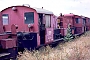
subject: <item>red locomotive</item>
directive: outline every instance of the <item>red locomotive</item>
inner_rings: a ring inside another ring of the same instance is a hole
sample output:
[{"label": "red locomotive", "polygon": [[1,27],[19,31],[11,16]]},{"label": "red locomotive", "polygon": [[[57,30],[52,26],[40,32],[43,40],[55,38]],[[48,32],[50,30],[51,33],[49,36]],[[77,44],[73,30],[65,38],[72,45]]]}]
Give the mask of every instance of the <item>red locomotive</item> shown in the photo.
[{"label": "red locomotive", "polygon": [[67,32],[67,26],[69,23],[72,30],[72,33],[75,34],[80,35],[84,33],[85,32],[90,30],[90,18],[82,16],[77,15],[70,13],[71,14],[66,14],[62,15],[62,14],[56,19],[60,22],[58,22],[58,26],[59,26],[61,30],[61,34],[65,36]]},{"label": "red locomotive", "polygon": [[[52,43],[54,41],[56,41],[56,39],[61,39],[60,38],[60,32],[57,28],[56,30],[56,25],[55,21],[56,23],[56,18],[57,18],[53,13],[53,12],[46,10],[42,8],[32,8],[29,6],[13,6],[9,7],[1,11],[3,17],[6,16],[4,17],[8,17],[5,19],[3,18],[3,20],[4,32],[9,33],[11,32],[11,29],[10,28],[13,23],[17,28],[16,30],[17,32],[18,42],[20,49],[23,48],[28,48],[28,49],[37,47],[41,45]],[[55,36],[55,34],[57,35],[58,35],[58,38],[56,37],[54,40],[53,36]],[[54,34],[54,31],[56,33]]]},{"label": "red locomotive", "polygon": [[[21,49],[21,50],[25,48],[27,48],[29,51],[31,47],[33,49],[38,47],[42,45],[50,44],[56,42],[60,40],[62,40],[62,38],[66,35],[67,31],[67,25],[70,24],[70,28],[71,28],[73,34],[79,34],[79,35],[85,32],[86,31],[90,30],[90,18],[72,14],[66,14],[62,15],[62,14],[58,17],[53,14],[53,12],[43,9],[43,7],[41,8],[31,8],[30,6],[26,6],[22,5],[24,6],[13,6],[6,8],[1,11],[0,18],[0,25],[1,23],[0,29],[1,27],[0,34],[1,32],[0,37],[1,38],[0,43],[2,47],[1,51],[3,49],[7,50],[8,53],[9,50],[15,52],[13,56],[16,56],[17,52],[15,51],[17,51]],[[12,54],[14,53],[9,52]],[[10,45],[11,44],[13,45]],[[18,47],[18,50],[17,49]]]}]

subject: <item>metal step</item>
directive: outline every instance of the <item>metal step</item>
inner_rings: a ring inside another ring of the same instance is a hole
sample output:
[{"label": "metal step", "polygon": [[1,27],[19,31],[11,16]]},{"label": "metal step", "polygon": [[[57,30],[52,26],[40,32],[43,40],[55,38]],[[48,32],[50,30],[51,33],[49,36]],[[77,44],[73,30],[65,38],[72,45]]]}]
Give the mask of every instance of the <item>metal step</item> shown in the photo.
[{"label": "metal step", "polygon": [[6,56],[11,54],[9,53],[1,53],[0,56],[1,57]]},{"label": "metal step", "polygon": [[64,39],[62,38],[58,39],[57,39],[52,42],[56,42]]}]

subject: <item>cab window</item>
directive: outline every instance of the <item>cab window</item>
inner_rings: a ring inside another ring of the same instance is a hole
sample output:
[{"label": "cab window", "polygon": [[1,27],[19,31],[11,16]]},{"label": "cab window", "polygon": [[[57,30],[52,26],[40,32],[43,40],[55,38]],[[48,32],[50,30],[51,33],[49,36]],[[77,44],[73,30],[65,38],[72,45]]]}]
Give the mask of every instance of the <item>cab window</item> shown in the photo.
[{"label": "cab window", "polygon": [[51,27],[51,20],[50,15],[45,15],[46,25],[45,23],[46,27]]},{"label": "cab window", "polygon": [[25,24],[35,23],[34,22],[34,12],[25,12],[24,15],[25,20]]},{"label": "cab window", "polygon": [[4,14],[2,15],[3,25],[8,25],[9,23],[9,18],[8,14]]}]

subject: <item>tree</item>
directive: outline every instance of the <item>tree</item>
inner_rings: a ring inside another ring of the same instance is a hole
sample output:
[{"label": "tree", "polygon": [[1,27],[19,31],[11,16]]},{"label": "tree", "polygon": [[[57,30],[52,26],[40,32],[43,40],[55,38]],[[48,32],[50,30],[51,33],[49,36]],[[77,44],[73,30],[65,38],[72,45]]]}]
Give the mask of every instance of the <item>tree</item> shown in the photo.
[{"label": "tree", "polygon": [[72,32],[71,31],[70,24],[68,24],[67,33],[65,37],[64,38],[65,41],[70,41],[74,38]]}]

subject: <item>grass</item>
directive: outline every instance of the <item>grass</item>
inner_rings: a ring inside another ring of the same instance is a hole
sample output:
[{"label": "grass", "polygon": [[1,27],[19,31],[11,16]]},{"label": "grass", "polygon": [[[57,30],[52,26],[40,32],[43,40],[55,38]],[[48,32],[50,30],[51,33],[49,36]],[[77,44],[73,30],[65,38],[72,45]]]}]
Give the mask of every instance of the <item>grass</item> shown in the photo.
[{"label": "grass", "polygon": [[77,37],[74,41],[67,42],[63,44],[59,44],[56,48],[51,48],[48,46],[45,48],[40,49],[39,51],[35,51],[31,52],[27,50],[26,50],[22,53],[19,52],[19,55],[18,60],[90,60],[90,31],[88,32],[87,32],[83,35],[81,37]]}]

